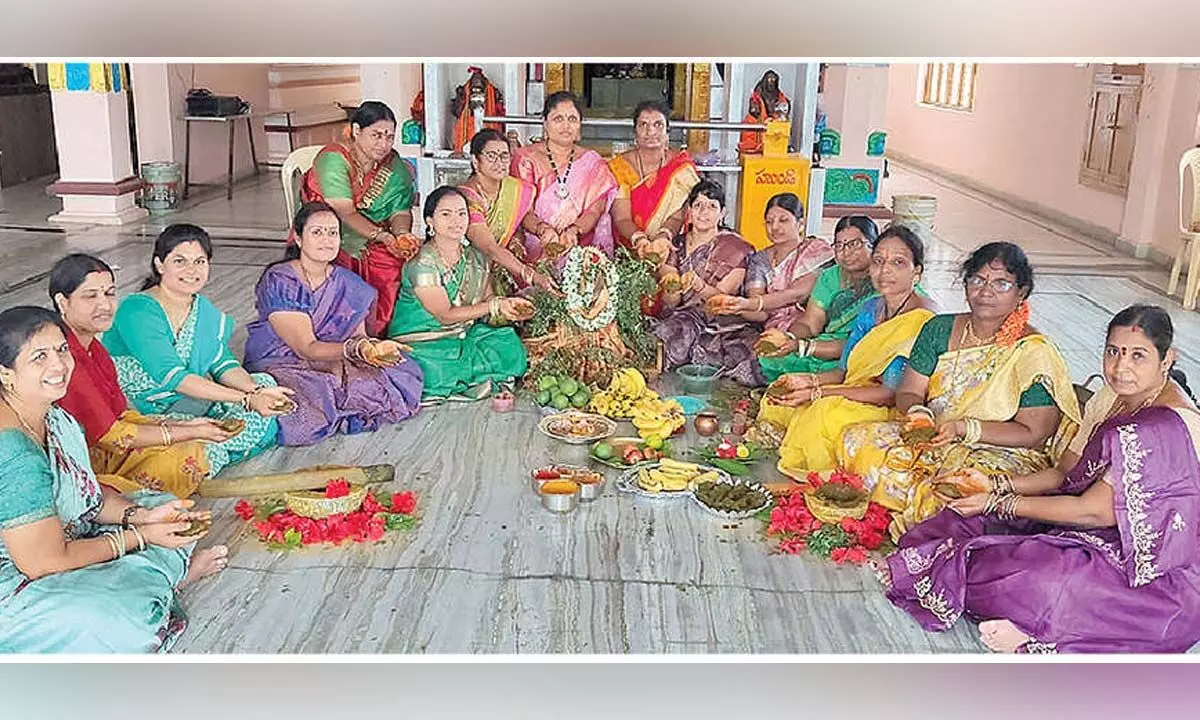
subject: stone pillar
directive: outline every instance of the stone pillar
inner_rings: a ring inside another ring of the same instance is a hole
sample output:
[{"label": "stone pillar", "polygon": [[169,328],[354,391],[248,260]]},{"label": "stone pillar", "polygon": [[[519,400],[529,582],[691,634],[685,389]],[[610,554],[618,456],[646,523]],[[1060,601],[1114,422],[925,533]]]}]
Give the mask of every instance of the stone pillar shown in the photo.
[{"label": "stone pillar", "polygon": [[58,196],[64,205],[62,211],[48,218],[51,222],[116,225],[139,221],[149,214],[134,203],[141,184],[132,167],[126,78],[122,76],[122,65],[105,63],[55,63],[48,66],[54,116],[55,136],[60,168],[60,179],[47,188],[47,192]]}]

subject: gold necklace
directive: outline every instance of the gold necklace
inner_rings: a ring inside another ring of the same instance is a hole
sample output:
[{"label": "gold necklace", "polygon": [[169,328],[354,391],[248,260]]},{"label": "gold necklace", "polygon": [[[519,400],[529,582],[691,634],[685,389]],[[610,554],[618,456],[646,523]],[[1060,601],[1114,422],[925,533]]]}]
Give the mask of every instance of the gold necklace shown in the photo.
[{"label": "gold necklace", "polygon": [[[311,277],[301,261],[297,260],[303,276],[305,280],[309,285],[311,290],[315,292],[319,286]],[[326,266],[326,271],[322,280],[322,284],[327,281],[330,273],[330,268]]]},{"label": "gold necklace", "polygon": [[490,211],[499,197],[501,190],[498,188],[495,196],[489,196],[484,189],[481,181],[476,177],[474,181],[475,188],[485,203],[485,213],[490,213]]},{"label": "gold necklace", "polygon": [[[639,183],[648,176],[644,173],[641,151],[640,150],[635,150],[635,155],[638,165]],[[658,166],[654,173],[660,172],[665,162],[665,157],[666,149],[664,148],[661,152]]]},{"label": "gold necklace", "polygon": [[46,442],[46,436],[40,437],[34,429],[25,419],[13,404],[9,401],[7,397],[3,397],[4,402],[14,414],[23,428],[31,437],[31,438],[43,446]]},{"label": "gold necklace", "polygon": [[[986,339],[981,339],[975,334],[971,317],[967,315],[963,336],[960,345],[970,342],[972,346],[980,346],[991,343],[994,341],[999,332],[999,329]],[[960,350],[964,349],[960,346]]]}]

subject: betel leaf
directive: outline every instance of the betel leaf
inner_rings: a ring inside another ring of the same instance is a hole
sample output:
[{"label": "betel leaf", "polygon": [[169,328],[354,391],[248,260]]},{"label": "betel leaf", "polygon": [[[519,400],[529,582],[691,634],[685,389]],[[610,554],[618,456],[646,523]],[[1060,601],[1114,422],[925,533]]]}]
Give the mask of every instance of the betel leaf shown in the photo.
[{"label": "betel leaf", "polygon": [[748,475],[750,471],[746,465],[740,461],[722,458],[718,458],[709,462],[712,466],[725,471],[731,475],[740,477]]}]

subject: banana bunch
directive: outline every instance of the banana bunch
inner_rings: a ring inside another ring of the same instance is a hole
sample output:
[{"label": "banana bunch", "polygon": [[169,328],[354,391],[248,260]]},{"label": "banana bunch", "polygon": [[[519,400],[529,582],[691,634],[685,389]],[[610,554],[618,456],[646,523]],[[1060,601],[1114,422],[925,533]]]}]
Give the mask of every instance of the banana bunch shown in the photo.
[{"label": "banana bunch", "polygon": [[615,419],[627,419],[633,417],[638,404],[647,399],[658,399],[658,394],[648,388],[645,377],[635,368],[625,368],[615,372],[607,389],[595,393],[592,397],[590,407],[593,412]]},{"label": "banana bunch", "polygon": [[638,471],[638,485],[644,490],[651,493],[668,492],[680,492],[695,488],[696,485],[718,479],[718,474],[714,471],[702,472],[699,466],[693,463],[686,463],[667,458],[663,458],[658,467],[651,469],[643,468]]},{"label": "banana bunch", "polygon": [[657,397],[645,397],[637,403],[633,409],[632,422],[637,429],[640,437],[647,439],[654,437],[661,439],[666,439],[685,424],[685,417],[681,406],[674,400]]}]

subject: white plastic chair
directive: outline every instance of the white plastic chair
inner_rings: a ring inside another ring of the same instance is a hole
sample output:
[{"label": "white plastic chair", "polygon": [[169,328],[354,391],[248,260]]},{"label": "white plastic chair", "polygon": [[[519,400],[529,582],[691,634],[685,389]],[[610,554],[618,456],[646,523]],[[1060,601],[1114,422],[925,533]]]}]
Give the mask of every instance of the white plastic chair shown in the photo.
[{"label": "white plastic chair", "polygon": [[298,208],[297,196],[298,192],[295,176],[298,173],[302,175],[308,171],[313,166],[316,156],[324,146],[318,145],[312,145],[299,148],[290,153],[283,163],[281,170],[281,179],[287,215],[287,224],[290,228]]},{"label": "white plastic chair", "polygon": [[[1186,258],[1187,264],[1187,278],[1182,300],[1184,309],[1191,310],[1195,308],[1197,303],[1197,295],[1200,290],[1200,147],[1187,150],[1181,158],[1179,169],[1180,227],[1181,239],[1172,268],[1168,288],[1168,296],[1173,295],[1178,288],[1180,274]],[[1187,218],[1188,208],[1188,199],[1185,195],[1187,174],[1190,170],[1193,188],[1191,197],[1190,222]]]}]

